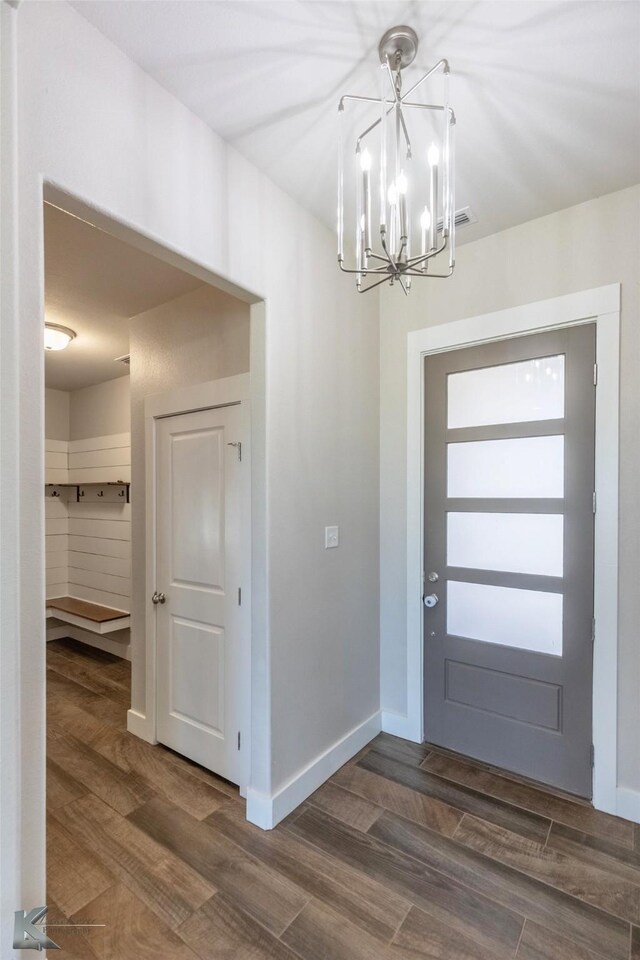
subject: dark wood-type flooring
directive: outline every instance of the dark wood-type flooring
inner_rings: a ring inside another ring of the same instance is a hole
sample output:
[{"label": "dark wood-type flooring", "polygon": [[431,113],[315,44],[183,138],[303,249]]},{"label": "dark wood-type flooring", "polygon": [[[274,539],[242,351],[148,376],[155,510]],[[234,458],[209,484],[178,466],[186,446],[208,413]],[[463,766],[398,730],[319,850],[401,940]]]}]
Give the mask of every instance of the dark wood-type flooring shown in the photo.
[{"label": "dark wood-type flooring", "polygon": [[78,931],[51,927],[49,933],[63,949],[63,960],[425,960],[640,960],[640,832],[632,823],[594,811],[590,806],[438,750],[381,735],[274,830],[266,833],[244,821],[244,803],[233,786],[164,748],[147,744],[125,732],[130,685],[129,663],[68,640],[48,643],[48,922],[107,924]]}]

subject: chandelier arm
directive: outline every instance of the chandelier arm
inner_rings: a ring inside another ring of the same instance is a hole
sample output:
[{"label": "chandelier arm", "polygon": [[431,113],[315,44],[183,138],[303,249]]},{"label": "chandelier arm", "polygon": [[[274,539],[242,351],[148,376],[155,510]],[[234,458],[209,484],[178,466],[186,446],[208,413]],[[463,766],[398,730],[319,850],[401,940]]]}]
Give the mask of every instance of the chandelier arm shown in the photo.
[{"label": "chandelier arm", "polygon": [[398,280],[403,291],[406,297],[407,295],[408,297],[408,289],[404,281],[403,282],[403,278],[402,274],[398,274]]},{"label": "chandelier arm", "polygon": [[386,245],[386,241],[384,237],[381,232],[381,244],[384,252],[387,258],[395,273],[397,274],[398,270],[397,271],[397,266],[391,255],[388,250]]},{"label": "chandelier arm", "polygon": [[400,121],[404,134],[407,146],[407,157],[411,159],[412,152],[411,148],[411,144],[408,132],[402,111],[400,105],[398,105],[398,110]]},{"label": "chandelier arm", "polygon": [[388,56],[385,56],[385,64],[387,72],[394,94],[394,99],[395,103],[400,103],[402,98],[401,98],[398,90],[396,84],[391,67]]},{"label": "chandelier arm", "polygon": [[413,258],[409,258],[408,262],[411,267],[415,267],[421,263],[425,262],[443,252],[447,247],[447,240],[446,237],[441,246],[431,251],[427,254],[418,256]]},{"label": "chandelier arm", "polygon": [[410,276],[422,278],[449,278],[453,273],[453,267],[451,267],[447,273],[441,273],[443,274],[429,272],[427,275],[423,273],[410,270],[403,271],[403,276]]},{"label": "chandelier arm", "polygon": [[369,274],[379,274],[385,271],[390,278],[391,275],[387,268],[381,268],[383,267],[372,269],[373,268],[363,267],[362,269],[350,268],[343,266],[344,261],[338,260],[339,267],[342,272],[350,274],[357,274],[361,276]]},{"label": "chandelier arm", "polygon": [[373,283],[372,283],[367,287],[363,289],[358,287],[358,293],[365,293],[374,288],[386,282],[391,277],[385,277]]},{"label": "chandelier arm", "polygon": [[[381,123],[381,118],[379,117],[356,139],[356,153],[360,145],[361,141]],[[387,111],[387,116],[395,108],[395,102]],[[379,98],[374,102],[383,103]],[[384,102],[386,103],[386,99]]]},{"label": "chandelier arm", "polygon": [[426,80],[441,67],[444,67],[444,73],[449,73],[449,65],[447,60],[443,58],[439,61],[410,88],[401,98],[403,101]]}]

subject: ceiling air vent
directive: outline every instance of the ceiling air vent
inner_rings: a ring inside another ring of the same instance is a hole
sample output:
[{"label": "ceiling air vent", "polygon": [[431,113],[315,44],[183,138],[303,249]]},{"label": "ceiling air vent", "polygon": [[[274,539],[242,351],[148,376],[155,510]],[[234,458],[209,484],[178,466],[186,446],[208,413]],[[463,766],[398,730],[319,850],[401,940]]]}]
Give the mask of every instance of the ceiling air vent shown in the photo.
[{"label": "ceiling air vent", "polygon": [[[478,219],[469,206],[467,206],[456,211],[455,216],[455,224],[457,228],[459,228],[478,222]],[[442,232],[443,224],[443,218],[440,218],[438,222],[438,228],[440,232]]]},{"label": "ceiling air vent", "polygon": [[130,365],[130,355],[128,354],[129,355],[125,355],[115,358],[114,357],[114,362],[120,362],[128,366]]}]

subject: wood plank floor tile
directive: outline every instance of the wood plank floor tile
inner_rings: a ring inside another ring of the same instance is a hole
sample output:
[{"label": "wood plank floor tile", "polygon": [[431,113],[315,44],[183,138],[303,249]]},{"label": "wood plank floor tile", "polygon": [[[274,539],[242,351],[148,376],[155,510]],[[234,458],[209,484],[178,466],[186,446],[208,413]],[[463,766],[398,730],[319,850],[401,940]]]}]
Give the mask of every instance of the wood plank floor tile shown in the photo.
[{"label": "wood plank floor tile", "polygon": [[63,676],[48,667],[47,672],[47,699],[55,697],[75,704],[102,721],[122,729],[126,729],[126,709],[125,705],[97,694],[68,678]]},{"label": "wood plank floor tile", "polygon": [[[74,929],[71,925],[73,922],[47,894],[47,911],[46,918],[48,935],[59,947],[64,960],[101,960],[84,931],[79,928]],[[48,955],[53,956],[53,950]],[[86,923],[91,921],[85,918]]]},{"label": "wood plank floor tile", "polygon": [[50,650],[47,655],[47,661],[49,668],[83,686],[92,692],[130,707],[130,693],[127,685],[122,682],[118,682],[100,674],[97,670],[79,661],[73,662],[56,650]]},{"label": "wood plank floor tile", "polygon": [[334,857],[365,873],[396,892],[427,913],[448,924],[466,936],[477,939],[488,946],[495,944],[504,949],[515,951],[523,924],[523,916],[485,897],[403,851],[377,840],[376,825],[392,815],[385,813],[374,824],[370,834],[364,835],[342,824],[320,811],[310,808],[287,829],[293,834],[307,840]]},{"label": "wood plank floor tile", "polygon": [[337,819],[365,833],[382,811],[382,807],[342,788],[329,780],[307,799],[307,803],[329,813]]},{"label": "wood plank floor tile", "polygon": [[542,841],[546,839],[550,823],[548,819],[486,795],[468,787],[457,784],[419,768],[414,768],[386,757],[381,756],[372,751],[360,761],[358,766],[438,800],[464,813],[469,813],[529,838]]},{"label": "wood plank floor tile", "polygon": [[633,927],[631,933],[630,956],[630,960],[640,960],[640,927]]},{"label": "wood plank floor tile", "polygon": [[202,960],[301,960],[283,942],[275,937],[222,894],[217,894],[201,907],[184,925],[179,932],[182,937],[198,954]]},{"label": "wood plank floor tile", "polygon": [[283,934],[282,939],[303,960],[358,960],[399,960],[400,952],[380,941],[319,903],[311,902],[295,919]]},{"label": "wood plank floor tile", "polygon": [[172,928],[177,927],[216,892],[216,888],[180,859],[118,814],[96,797],[88,796],[57,811],[56,818],[79,843],[92,851],[114,877],[132,890],[134,894]]},{"label": "wood plank floor tile", "polygon": [[180,769],[161,746],[149,744],[134,735],[105,729],[92,742],[92,749],[124,772],[134,773],[149,784],[150,794],[155,791],[165,796],[197,819],[203,819],[229,801],[229,795],[224,793],[208,782],[195,776],[186,769]]},{"label": "wood plank floor tile", "polygon": [[84,907],[97,896],[113,884],[114,878],[95,855],[72,837],[64,827],[51,817],[47,818],[47,893],[66,915],[70,916]]},{"label": "wood plank floor tile", "polygon": [[104,929],[87,932],[86,937],[101,960],[196,960],[200,960],[197,954],[166,924],[140,901],[130,889],[123,884],[116,884],[92,902],[72,919],[80,921],[88,916],[106,924]]},{"label": "wood plank floor tile", "polygon": [[46,769],[46,787],[47,809],[52,811],[80,797],[88,794],[88,788],[77,781],[52,760],[48,758]]},{"label": "wood plank floor tile", "polygon": [[544,882],[549,885],[632,923],[640,923],[640,885],[636,882],[631,882],[573,856],[525,839],[479,819],[465,815],[455,836],[455,840],[497,861]]},{"label": "wood plank floor tile", "polygon": [[632,845],[633,825],[629,822],[595,810],[589,805],[572,801],[547,792],[489,772],[458,760],[433,753],[423,762],[423,768],[450,781],[462,784],[539,815],[594,834],[628,846]]},{"label": "wood plank floor tile", "polygon": [[356,765],[349,765],[342,768],[333,776],[331,781],[351,791],[396,814],[423,824],[450,837],[455,831],[462,818],[463,813],[430,796],[425,795]]},{"label": "wood plank floor tile", "polygon": [[522,938],[516,956],[517,960],[600,960],[602,958],[585,947],[569,940],[555,932],[542,927],[530,920],[526,920]]},{"label": "wood plank floor tile", "polygon": [[512,960],[513,952],[511,948],[502,949],[497,945],[486,946],[462,934],[416,907],[412,907],[408,915],[394,938],[393,943],[401,952],[401,957],[413,960],[420,958],[427,960],[503,960]]},{"label": "wood plank floor tile", "polygon": [[430,754],[430,749],[424,745],[405,740],[385,733],[380,733],[368,746],[367,751],[372,750],[378,753],[401,761],[409,765],[419,766]]},{"label": "wood plank floor tile", "polygon": [[49,744],[49,757],[82,784],[124,816],[149,799],[151,792],[146,785],[134,775],[125,773],[93,750],[71,736],[65,736]]},{"label": "wood plank floor tile", "polygon": [[610,873],[615,877],[623,878],[633,883],[640,884],[640,852],[586,832],[574,829],[554,822],[547,841],[547,847],[569,855]]},{"label": "wood plank floor tile", "polygon": [[167,801],[156,798],[132,814],[131,821],[178,856],[207,879],[233,903],[255,919],[277,936],[311,898],[302,889],[264,863],[249,855],[208,823],[197,820]]},{"label": "wood plank floor tile", "polygon": [[389,941],[408,912],[411,902],[371,878],[335,859],[308,843],[289,834],[282,823],[274,830],[267,833],[249,823],[236,811],[225,808],[212,816],[208,822],[245,851],[265,863],[297,885],[317,901],[321,901],[379,939]]},{"label": "wood plank floor tile", "polygon": [[370,834],[392,847],[443,873],[494,901],[535,921],[544,927],[555,931],[611,960],[625,960],[628,953],[629,924],[540,881],[496,861],[459,843],[456,838],[451,839],[385,812],[372,826]]}]

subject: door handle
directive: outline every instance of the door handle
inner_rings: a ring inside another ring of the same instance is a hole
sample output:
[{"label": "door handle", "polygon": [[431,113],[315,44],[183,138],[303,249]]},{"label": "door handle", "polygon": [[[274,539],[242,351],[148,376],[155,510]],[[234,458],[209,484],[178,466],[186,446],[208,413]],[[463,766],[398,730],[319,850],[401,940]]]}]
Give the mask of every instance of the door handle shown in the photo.
[{"label": "door handle", "polygon": [[157,605],[158,604],[163,604],[166,602],[166,598],[165,594],[157,591],[156,590],[152,596],[152,602]]},{"label": "door handle", "polygon": [[428,594],[423,599],[424,605],[428,608],[432,608],[436,606],[438,602],[439,598],[436,594]]}]

